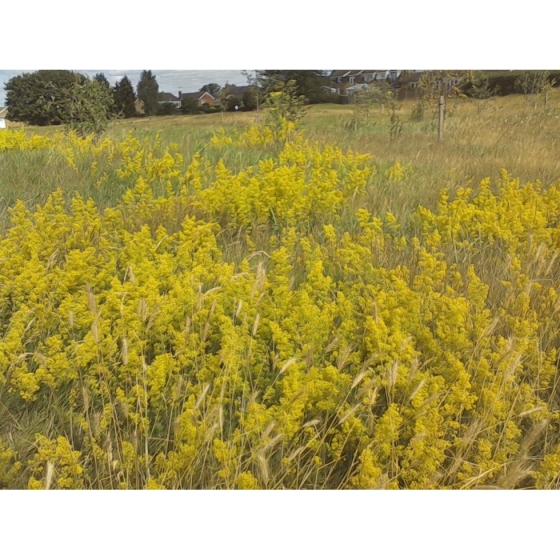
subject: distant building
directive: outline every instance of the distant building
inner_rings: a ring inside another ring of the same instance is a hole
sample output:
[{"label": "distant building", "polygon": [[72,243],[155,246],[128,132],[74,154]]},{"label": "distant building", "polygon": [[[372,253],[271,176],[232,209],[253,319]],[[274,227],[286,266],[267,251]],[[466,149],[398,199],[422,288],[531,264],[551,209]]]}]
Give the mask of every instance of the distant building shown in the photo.
[{"label": "distant building", "polygon": [[403,88],[416,89],[418,88],[421,76],[422,76],[423,72],[419,71],[409,71],[400,76],[399,81],[399,87]]},{"label": "distant building", "polygon": [[[403,71],[395,70],[336,70],[331,72],[330,77],[330,84],[329,91],[336,93],[340,96],[340,101],[343,103],[351,102],[351,98],[353,93],[370,85],[375,83],[385,82],[395,89],[398,99],[416,99],[419,95],[420,80],[426,71],[414,70]],[[444,80],[446,85],[451,86],[456,86],[460,85],[460,78],[452,76]],[[441,80],[434,80],[434,86],[439,87],[442,85]]]},{"label": "distant building", "polygon": [[347,89],[357,85],[375,83],[373,82],[385,81],[395,83],[399,77],[402,71],[394,70],[333,70],[330,75],[331,87],[335,89],[338,94],[345,95]]},{"label": "distant building", "polygon": [[234,97],[239,98],[243,98],[244,94],[250,92],[254,89],[253,86],[243,86],[227,85],[221,93],[225,94],[225,98],[230,98]]},{"label": "distant building", "polygon": [[8,127],[7,118],[6,120],[8,110],[7,107],[0,107],[0,129],[5,129]]},{"label": "distant building", "polygon": [[206,104],[212,107],[218,106],[219,104],[218,100],[208,92],[198,92],[193,92],[185,93],[179,92],[178,100],[179,98],[180,100],[179,106],[181,106],[181,102],[184,100],[191,100],[196,102],[199,107],[201,107]]},{"label": "distant building", "polygon": [[[165,92],[159,92],[157,96],[157,100],[159,104],[170,103],[174,105],[178,108],[182,107],[181,106],[181,98],[177,97],[171,93]],[[181,92],[178,93],[181,95]]]},{"label": "distant building", "polygon": [[218,100],[208,92],[190,92],[184,93],[179,91],[177,96],[168,92],[162,92],[158,93],[158,104],[165,104],[169,103],[174,105],[179,110],[182,106],[183,100],[190,100],[194,102],[196,106],[201,107],[204,105],[208,105],[212,107],[218,106],[219,104]]}]

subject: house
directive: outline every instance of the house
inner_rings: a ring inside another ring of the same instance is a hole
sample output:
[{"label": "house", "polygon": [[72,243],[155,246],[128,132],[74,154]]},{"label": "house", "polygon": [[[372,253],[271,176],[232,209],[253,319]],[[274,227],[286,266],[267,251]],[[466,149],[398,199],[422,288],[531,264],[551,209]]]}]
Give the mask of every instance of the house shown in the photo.
[{"label": "house", "polygon": [[5,129],[8,127],[7,118],[6,120],[8,110],[7,107],[0,107],[0,129]]},{"label": "house", "polygon": [[215,107],[219,105],[219,101],[213,96],[208,92],[197,92],[183,93],[179,91],[178,99],[180,99],[179,107],[183,100],[188,100],[196,102],[197,106],[201,107],[206,104],[211,107]]},{"label": "house", "polygon": [[226,97],[237,97],[242,98],[245,93],[251,92],[254,86],[244,86],[226,85],[222,91],[227,92]]},{"label": "house", "polygon": [[331,82],[331,86],[341,95],[345,95],[346,90],[360,84],[368,84],[381,81],[387,81],[393,83],[397,81],[402,71],[394,70],[333,70],[329,76]]},{"label": "house", "polygon": [[403,72],[399,77],[398,83],[400,88],[416,89],[419,85],[420,79],[424,73],[422,71],[410,70],[412,71]]},{"label": "house", "polygon": [[352,85],[346,88],[346,94],[351,95],[355,93],[363,90],[367,90],[369,88],[369,84],[365,83],[360,83]]},{"label": "house", "polygon": [[424,72],[422,71],[411,70],[411,71],[402,72],[397,83],[399,100],[410,99],[418,99],[419,95],[419,90],[420,80]]},{"label": "house", "polygon": [[243,102],[244,95],[256,91],[254,87],[249,85],[245,86],[226,85],[223,89],[220,96],[222,103],[226,102],[230,100],[237,100],[239,103]]},{"label": "house", "polygon": [[[177,108],[181,108],[181,101],[180,97],[177,97],[171,93],[165,92],[159,92],[157,96],[157,100],[159,104],[169,103],[173,104]],[[181,94],[181,92],[178,93]]]},{"label": "house", "polygon": [[[421,84],[421,78],[426,75],[426,71],[410,70],[401,74],[398,80],[397,85],[399,95],[399,99],[417,99],[419,96],[419,88]],[[449,88],[455,87],[461,85],[461,76],[458,74],[454,76],[452,72],[447,78],[443,78],[443,84]],[[439,89],[442,85],[442,78],[433,80],[433,86]]]}]

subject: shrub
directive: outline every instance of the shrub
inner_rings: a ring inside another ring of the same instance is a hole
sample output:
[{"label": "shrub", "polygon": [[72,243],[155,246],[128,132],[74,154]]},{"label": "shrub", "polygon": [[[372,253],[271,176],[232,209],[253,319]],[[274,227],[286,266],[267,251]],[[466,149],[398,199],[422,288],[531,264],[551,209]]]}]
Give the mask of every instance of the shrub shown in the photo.
[{"label": "shrub", "polygon": [[156,114],[159,116],[175,115],[178,111],[176,106],[172,103],[161,103],[158,108]]}]

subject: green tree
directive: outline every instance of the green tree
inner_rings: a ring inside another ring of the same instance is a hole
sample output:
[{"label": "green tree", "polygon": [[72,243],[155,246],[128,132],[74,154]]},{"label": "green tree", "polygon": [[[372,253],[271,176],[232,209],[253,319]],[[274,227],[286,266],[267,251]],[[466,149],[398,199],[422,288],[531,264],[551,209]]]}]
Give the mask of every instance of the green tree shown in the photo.
[{"label": "green tree", "polygon": [[227,111],[234,111],[239,110],[242,106],[242,96],[237,95],[232,95],[225,98],[225,99],[221,104],[223,108]]},{"label": "green tree", "polygon": [[181,112],[184,114],[193,114],[199,110],[198,101],[192,97],[184,96],[181,102]]},{"label": "green tree", "polygon": [[88,79],[83,83],[75,83],[63,92],[63,102],[62,121],[66,126],[67,130],[74,131],[82,137],[92,135],[97,139],[108,127],[112,119],[110,111],[113,103],[113,98],[110,90],[106,88],[95,79]]},{"label": "green tree", "polygon": [[298,123],[305,113],[304,105],[304,99],[302,95],[297,95],[297,87],[294,82],[290,81],[279,91],[271,92],[267,98],[265,105],[270,109],[267,115],[266,124],[271,127],[274,132],[278,132],[284,127],[284,121]]},{"label": "green tree", "polygon": [[424,72],[419,81],[419,90],[420,98],[428,102],[432,102],[437,107],[440,95],[444,97],[446,101],[451,98],[457,98],[464,97],[461,87],[467,83],[472,82],[473,78],[473,73],[468,71],[432,71]]},{"label": "green tree", "polygon": [[288,82],[292,83],[295,89],[295,93],[297,97],[302,96],[310,100],[321,94],[321,86],[328,85],[329,81],[325,71],[319,70],[263,70],[256,72],[256,80],[262,90],[266,94],[276,91],[282,91]]},{"label": "green tree", "polygon": [[385,105],[388,101],[387,93],[391,90],[391,86],[386,82],[364,85],[354,91],[351,95],[352,111],[353,109],[351,120],[347,123],[347,127],[355,130],[368,124],[374,108],[377,105],[384,110]]},{"label": "green tree", "polygon": [[541,95],[545,94],[545,109],[548,103],[548,94],[554,85],[556,80],[553,78],[551,79],[549,71],[526,71],[523,75],[518,78],[515,83],[516,89],[525,96],[525,99],[528,103],[532,95],[534,99],[534,109],[536,110],[538,105],[538,101]]},{"label": "green tree", "polygon": [[78,73],[65,70],[42,70],[32,73],[24,73],[10,79],[5,85],[8,119],[31,125],[41,126],[62,124],[67,92],[76,84],[84,84],[87,80],[86,76]]},{"label": "green tree", "polygon": [[157,113],[158,105],[157,95],[159,90],[159,86],[155,75],[150,70],[141,72],[140,80],[137,87],[138,99],[143,100],[145,114],[149,116]]},{"label": "green tree", "polygon": [[96,81],[101,85],[103,89],[109,93],[114,103],[114,91],[104,73],[98,73],[92,78]]},{"label": "green tree", "polygon": [[479,72],[473,74],[472,78],[467,91],[468,95],[476,99],[483,100],[489,99],[497,94],[499,86],[491,87],[490,84],[489,77]]},{"label": "green tree", "polygon": [[125,118],[131,118],[136,116],[136,96],[132,85],[127,76],[124,76],[121,81],[116,83],[113,89],[113,98],[114,100],[112,112]]},{"label": "green tree", "polygon": [[211,83],[203,86],[199,91],[202,92],[207,92],[211,94],[214,98],[218,97],[221,90],[221,86],[219,84],[215,83]]},{"label": "green tree", "polygon": [[251,111],[257,109],[257,94],[254,87],[245,91],[242,98],[242,107],[244,111]]},{"label": "green tree", "polygon": [[164,103],[160,103],[156,113],[159,116],[171,115],[175,115],[177,112],[177,108],[175,104],[170,102],[166,102]]},{"label": "green tree", "polygon": [[110,89],[110,84],[104,73],[99,73],[94,76],[95,80],[99,83],[104,86],[108,89]]},{"label": "green tree", "polygon": [[230,84],[226,83],[224,87],[220,91],[219,95],[220,105],[223,111],[235,111],[235,107],[242,108],[243,95],[237,91],[235,84]]},{"label": "green tree", "polygon": [[472,75],[471,80],[467,87],[466,92],[468,96],[477,100],[478,109],[479,113],[497,93],[499,88],[498,86],[491,87],[489,77],[480,72],[474,72]]},{"label": "green tree", "polygon": [[465,85],[472,82],[474,74],[470,71],[455,71],[445,70],[443,71],[430,71],[423,73],[419,81],[418,89],[420,103],[424,104],[430,107],[434,118],[438,117],[440,111],[440,107],[443,106],[443,119],[440,119],[439,126],[439,137],[443,139],[444,122],[451,113],[448,100],[453,99],[457,100],[467,98],[462,90]]}]

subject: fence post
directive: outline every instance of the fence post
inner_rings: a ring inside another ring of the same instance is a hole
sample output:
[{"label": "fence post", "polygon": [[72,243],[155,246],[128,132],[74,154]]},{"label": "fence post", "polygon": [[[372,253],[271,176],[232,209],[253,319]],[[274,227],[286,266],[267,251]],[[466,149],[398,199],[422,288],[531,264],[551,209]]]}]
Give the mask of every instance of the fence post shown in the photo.
[{"label": "fence post", "polygon": [[440,141],[443,140],[444,130],[445,108],[445,97],[441,94],[439,101],[439,119],[438,136]]}]

